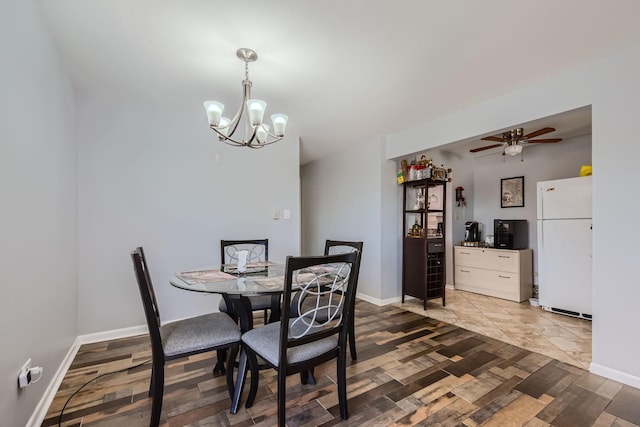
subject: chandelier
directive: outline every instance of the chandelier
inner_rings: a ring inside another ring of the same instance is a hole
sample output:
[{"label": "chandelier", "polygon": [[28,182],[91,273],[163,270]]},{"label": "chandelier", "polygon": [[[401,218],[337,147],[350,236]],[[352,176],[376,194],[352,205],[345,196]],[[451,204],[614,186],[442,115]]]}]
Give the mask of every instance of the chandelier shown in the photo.
[{"label": "chandelier", "polygon": [[[219,140],[233,146],[255,148],[260,148],[280,140],[284,137],[288,118],[286,114],[273,114],[271,118],[273,129],[267,124],[263,123],[263,119],[266,107],[266,101],[251,98],[251,89],[252,83],[249,79],[248,72],[248,64],[257,60],[257,53],[251,49],[241,48],[236,51],[237,57],[245,62],[245,78],[242,82],[243,91],[241,104],[233,119],[223,116],[225,105],[216,101],[204,101],[204,107],[206,111],[210,128],[217,133]],[[244,137],[241,139],[235,134],[239,127],[244,127]],[[245,117],[244,124],[240,126],[243,116]]]}]

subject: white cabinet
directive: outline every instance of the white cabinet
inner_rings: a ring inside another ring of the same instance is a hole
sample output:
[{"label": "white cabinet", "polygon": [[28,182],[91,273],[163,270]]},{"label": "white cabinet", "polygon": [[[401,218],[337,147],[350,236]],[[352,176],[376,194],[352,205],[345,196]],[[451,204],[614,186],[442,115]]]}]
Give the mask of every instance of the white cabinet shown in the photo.
[{"label": "white cabinet", "polygon": [[511,250],[454,246],[454,283],[455,289],[463,290],[486,295],[519,302],[525,301],[532,296],[533,286],[532,261],[532,253],[531,249]]}]

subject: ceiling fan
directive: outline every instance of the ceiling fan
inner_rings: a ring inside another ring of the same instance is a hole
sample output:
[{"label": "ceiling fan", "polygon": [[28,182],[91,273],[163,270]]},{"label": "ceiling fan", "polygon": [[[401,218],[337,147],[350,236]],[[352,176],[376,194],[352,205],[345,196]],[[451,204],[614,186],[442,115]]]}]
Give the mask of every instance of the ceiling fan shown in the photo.
[{"label": "ceiling fan", "polygon": [[522,153],[523,145],[533,143],[556,143],[562,141],[562,138],[536,139],[531,139],[554,131],[557,129],[551,127],[547,127],[531,132],[524,136],[523,128],[518,128],[505,132],[500,135],[484,137],[482,140],[498,142],[499,143],[473,149],[469,152],[474,153],[499,147],[504,147],[502,154],[514,156],[518,154]]}]

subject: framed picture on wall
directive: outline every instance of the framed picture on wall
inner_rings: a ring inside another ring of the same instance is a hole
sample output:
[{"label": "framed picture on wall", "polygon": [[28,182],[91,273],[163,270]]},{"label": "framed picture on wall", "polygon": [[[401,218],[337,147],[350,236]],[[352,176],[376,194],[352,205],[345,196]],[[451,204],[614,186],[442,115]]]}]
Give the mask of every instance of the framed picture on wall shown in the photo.
[{"label": "framed picture on wall", "polygon": [[524,175],[519,177],[505,178],[501,179],[500,189],[501,201],[501,208],[524,207]]}]

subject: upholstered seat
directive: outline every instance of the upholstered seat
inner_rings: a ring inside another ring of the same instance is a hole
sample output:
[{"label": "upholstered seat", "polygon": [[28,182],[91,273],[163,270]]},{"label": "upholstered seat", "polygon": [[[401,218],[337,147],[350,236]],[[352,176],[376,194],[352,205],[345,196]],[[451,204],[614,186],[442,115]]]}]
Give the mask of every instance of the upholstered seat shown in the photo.
[{"label": "upholstered seat", "polygon": [[240,332],[235,322],[226,313],[212,313],[168,323],[161,326],[160,331],[165,358],[170,358],[174,356],[182,357],[186,353],[197,353],[203,351],[208,351],[213,348],[224,347],[233,344],[237,344],[240,337]]}]

